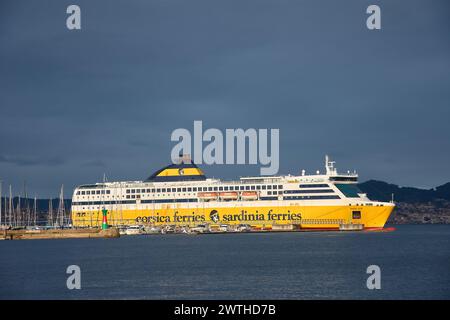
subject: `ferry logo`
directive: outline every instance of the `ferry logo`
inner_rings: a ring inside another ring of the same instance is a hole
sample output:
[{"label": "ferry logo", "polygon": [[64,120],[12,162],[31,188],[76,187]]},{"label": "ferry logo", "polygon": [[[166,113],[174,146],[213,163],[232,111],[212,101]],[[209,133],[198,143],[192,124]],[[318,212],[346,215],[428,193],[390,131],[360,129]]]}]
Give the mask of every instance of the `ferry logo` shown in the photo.
[{"label": "ferry logo", "polygon": [[220,220],[219,218],[219,214],[217,210],[212,210],[209,215],[211,220],[215,223],[216,223]]}]

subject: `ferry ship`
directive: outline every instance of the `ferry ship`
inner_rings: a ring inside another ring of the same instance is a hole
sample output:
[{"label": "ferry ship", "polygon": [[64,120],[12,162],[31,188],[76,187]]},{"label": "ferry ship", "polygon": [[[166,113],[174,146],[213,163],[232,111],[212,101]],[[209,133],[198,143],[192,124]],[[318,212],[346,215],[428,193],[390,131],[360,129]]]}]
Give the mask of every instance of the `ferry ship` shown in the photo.
[{"label": "ferry ship", "polygon": [[179,162],[171,164],[157,171],[144,181],[105,182],[78,186],[73,193],[71,210],[72,222],[75,227],[99,227],[102,223],[102,212],[106,212],[108,224],[115,226],[139,225],[158,226],[178,226],[195,227],[200,225],[221,226],[240,226],[245,225],[266,230],[307,229],[334,230],[345,230],[357,226],[361,229],[382,229],[394,208],[394,203],[388,202],[372,201],[357,188],[358,177],[357,172],[338,174],[335,163],[326,156],[325,163],[325,172],[321,174],[306,175],[304,170],[298,175],[245,177],[235,181],[228,181],[207,178],[201,169],[185,156]]}]

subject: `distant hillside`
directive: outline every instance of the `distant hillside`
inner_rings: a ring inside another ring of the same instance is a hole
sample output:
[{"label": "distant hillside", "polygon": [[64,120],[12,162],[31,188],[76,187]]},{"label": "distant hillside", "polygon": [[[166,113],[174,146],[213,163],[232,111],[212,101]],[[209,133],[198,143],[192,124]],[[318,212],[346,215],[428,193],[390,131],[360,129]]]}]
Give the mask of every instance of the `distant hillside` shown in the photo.
[{"label": "distant hillside", "polygon": [[443,223],[450,224],[450,182],[432,189],[422,189],[410,187],[400,187],[394,184],[390,184],[380,181],[370,180],[359,184],[359,188],[367,194],[370,199],[382,201],[390,201],[393,193],[396,207],[388,222],[393,224],[412,223]]},{"label": "distant hillside", "polygon": [[382,201],[390,201],[393,193],[395,202],[415,203],[431,202],[429,201],[443,200],[450,201],[450,182],[433,189],[420,189],[412,187],[400,187],[394,184],[389,184],[385,182],[373,180],[371,180],[359,184],[359,188],[368,195],[370,199]]}]

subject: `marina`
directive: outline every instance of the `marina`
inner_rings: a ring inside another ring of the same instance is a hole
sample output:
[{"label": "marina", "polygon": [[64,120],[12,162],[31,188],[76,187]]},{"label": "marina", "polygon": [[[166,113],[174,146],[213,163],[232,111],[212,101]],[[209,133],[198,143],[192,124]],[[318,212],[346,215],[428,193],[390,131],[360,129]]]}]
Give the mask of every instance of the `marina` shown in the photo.
[{"label": "marina", "polygon": [[333,231],[338,232],[342,231],[371,232],[390,232],[395,230],[395,228],[384,228],[364,229],[362,225],[340,225],[339,230],[319,229],[302,229],[300,225],[288,224],[265,226],[252,226],[248,224],[230,225],[224,224],[218,225],[202,224],[194,227],[171,225],[152,226],[144,225],[136,225],[100,228],[76,228],[70,226],[59,228],[28,227],[9,229],[3,227],[0,231],[0,240],[17,240],[50,239],[89,238],[114,238],[130,236],[166,235],[175,234],[198,235],[225,234],[254,233],[272,233],[276,232],[280,233],[293,232],[326,232]]},{"label": "marina", "polygon": [[237,233],[246,232],[361,231],[382,231],[395,205],[391,202],[371,201],[357,186],[358,175],[354,172],[339,173],[327,155],[325,161],[325,173],[308,175],[303,170],[299,176],[242,177],[237,181],[225,181],[207,178],[202,171],[191,161],[189,156],[183,156],[177,162],[157,171],[144,181],[106,182],[106,175],[101,183],[82,185],[75,188],[69,209],[64,198],[64,185],[60,190],[58,199],[49,199],[45,216],[38,212],[36,196],[31,204],[24,183],[23,197],[13,197],[11,184],[9,188],[9,196],[0,202],[0,228],[3,232],[1,239],[105,238],[134,235],[170,234],[174,233],[191,234]]}]

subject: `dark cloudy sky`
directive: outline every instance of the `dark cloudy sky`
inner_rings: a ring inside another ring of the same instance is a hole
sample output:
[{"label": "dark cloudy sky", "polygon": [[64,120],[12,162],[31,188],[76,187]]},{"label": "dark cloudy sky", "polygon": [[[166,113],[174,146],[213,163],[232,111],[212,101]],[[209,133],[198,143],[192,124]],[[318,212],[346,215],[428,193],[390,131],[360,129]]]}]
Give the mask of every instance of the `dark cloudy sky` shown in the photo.
[{"label": "dark cloudy sky", "polygon": [[[4,185],[12,183],[17,192],[26,179],[30,192],[43,196],[57,195],[59,187],[64,182],[67,196],[74,185],[99,181],[105,171],[110,180],[140,180],[170,161],[170,133],[178,127],[192,130],[193,120],[202,120],[205,128],[280,128],[280,173],[297,173],[303,168],[310,172],[323,168],[323,157],[327,152],[336,159],[341,170],[357,169],[362,180],[377,179],[395,183],[428,188],[450,181],[450,4],[448,0],[395,1],[363,0],[346,1],[300,0],[99,0],[45,1],[1,0],[0,5],[0,175]],[[225,178],[258,174],[259,166],[204,166],[207,175]],[[66,27],[66,7],[71,4],[79,4],[82,12],[82,31],[69,31]],[[377,3],[382,9],[382,30],[370,32],[366,27],[366,7]]]}]

